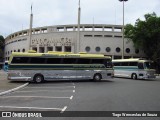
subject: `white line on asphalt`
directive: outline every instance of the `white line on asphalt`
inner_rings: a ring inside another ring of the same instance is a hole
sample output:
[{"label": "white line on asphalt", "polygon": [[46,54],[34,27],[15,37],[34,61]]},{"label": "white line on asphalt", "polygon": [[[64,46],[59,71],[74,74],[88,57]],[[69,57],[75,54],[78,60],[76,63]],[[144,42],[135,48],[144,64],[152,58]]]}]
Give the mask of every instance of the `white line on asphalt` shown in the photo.
[{"label": "white line on asphalt", "polygon": [[67,108],[67,106],[65,106],[61,111],[60,113],[63,113]]},{"label": "white line on asphalt", "polygon": [[58,97],[44,96],[4,96],[0,97],[1,98],[42,98],[55,99],[71,99],[72,97],[73,96],[69,97]]},{"label": "white line on asphalt", "polygon": [[63,87],[57,86],[49,87],[45,86],[47,87],[27,87],[30,88],[36,89],[41,88],[73,88],[71,87],[75,88],[75,86],[61,86]]},{"label": "white line on asphalt", "polygon": [[73,98],[73,96],[71,96],[70,99],[71,101]]},{"label": "white line on asphalt", "polygon": [[75,93],[75,90],[72,91]]},{"label": "white line on asphalt", "polygon": [[5,91],[0,93],[0,96],[4,95],[11,92],[15,91],[24,87],[28,85],[30,83],[25,83],[25,84],[15,88]]},{"label": "white line on asphalt", "polygon": [[[20,109],[29,109],[42,110],[54,110],[61,111],[65,108],[50,108],[36,107],[25,107],[11,106],[0,106],[0,108],[7,108]],[[65,105],[65,107],[66,107],[66,106]]]},{"label": "white line on asphalt", "polygon": [[16,91],[14,92],[19,93],[32,92],[37,92],[35,93],[40,92],[75,92],[75,90],[53,90],[55,91],[49,90],[37,90],[31,91],[27,90],[29,91]]}]

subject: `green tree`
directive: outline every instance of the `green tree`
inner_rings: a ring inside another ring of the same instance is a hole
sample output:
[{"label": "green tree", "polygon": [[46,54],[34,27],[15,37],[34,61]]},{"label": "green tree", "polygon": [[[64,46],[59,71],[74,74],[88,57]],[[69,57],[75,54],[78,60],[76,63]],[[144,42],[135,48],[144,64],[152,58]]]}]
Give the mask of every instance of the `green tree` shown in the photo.
[{"label": "green tree", "polygon": [[0,60],[3,60],[4,56],[4,44],[5,40],[3,36],[1,34],[0,36]]},{"label": "green tree", "polygon": [[160,17],[158,17],[154,12],[151,14],[145,14],[144,16],[145,20],[143,20],[137,19],[134,26],[130,24],[127,24],[125,28],[125,37],[133,41],[135,48],[140,49],[145,51],[146,56],[154,61],[160,66]]}]

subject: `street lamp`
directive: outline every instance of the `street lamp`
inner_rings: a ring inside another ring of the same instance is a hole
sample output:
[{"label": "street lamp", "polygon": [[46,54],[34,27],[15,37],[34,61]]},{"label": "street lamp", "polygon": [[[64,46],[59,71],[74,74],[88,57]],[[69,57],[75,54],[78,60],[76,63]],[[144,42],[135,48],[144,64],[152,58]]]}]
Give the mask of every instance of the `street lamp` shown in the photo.
[{"label": "street lamp", "polygon": [[122,43],[122,59],[124,59],[124,2],[129,1],[127,0],[120,0],[118,1],[123,2],[123,22],[122,33],[123,31],[122,40],[123,38]]}]

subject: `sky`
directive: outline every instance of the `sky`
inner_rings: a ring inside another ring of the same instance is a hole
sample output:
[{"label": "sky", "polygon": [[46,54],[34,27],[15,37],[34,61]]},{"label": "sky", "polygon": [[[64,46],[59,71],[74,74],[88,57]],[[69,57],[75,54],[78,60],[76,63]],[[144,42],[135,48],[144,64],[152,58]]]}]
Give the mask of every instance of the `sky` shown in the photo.
[{"label": "sky", "polygon": [[[78,6],[79,0],[0,0],[0,35],[2,35],[5,37],[14,32],[20,31],[29,28],[29,24],[31,9],[31,5],[32,3],[33,21],[33,28],[38,27],[71,24],[77,24],[78,14]],[[123,3],[118,0],[81,0],[81,24],[111,24],[122,25],[123,23]],[[152,13],[155,12],[159,17],[160,15],[160,0],[128,0],[124,5],[124,16],[125,16],[124,20],[125,24],[129,24],[129,23],[134,25],[137,19],[139,18],[144,21],[144,15],[148,13]]]}]

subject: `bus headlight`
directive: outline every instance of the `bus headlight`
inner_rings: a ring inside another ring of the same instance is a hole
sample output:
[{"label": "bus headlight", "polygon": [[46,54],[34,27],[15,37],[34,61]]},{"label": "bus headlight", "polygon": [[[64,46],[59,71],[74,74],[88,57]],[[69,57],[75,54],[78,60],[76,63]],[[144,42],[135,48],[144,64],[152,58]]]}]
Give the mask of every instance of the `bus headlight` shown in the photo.
[{"label": "bus headlight", "polygon": [[150,76],[150,74],[148,73],[145,75]]}]

